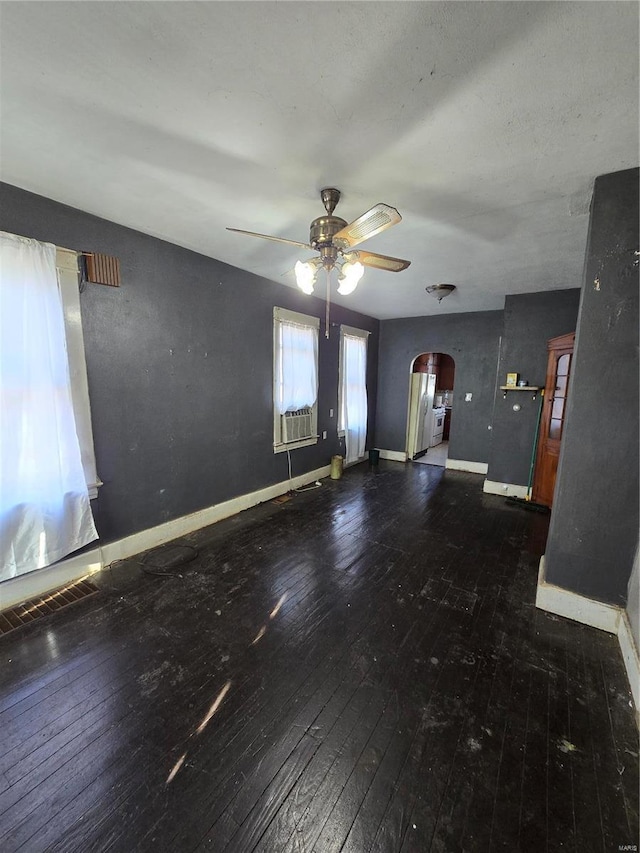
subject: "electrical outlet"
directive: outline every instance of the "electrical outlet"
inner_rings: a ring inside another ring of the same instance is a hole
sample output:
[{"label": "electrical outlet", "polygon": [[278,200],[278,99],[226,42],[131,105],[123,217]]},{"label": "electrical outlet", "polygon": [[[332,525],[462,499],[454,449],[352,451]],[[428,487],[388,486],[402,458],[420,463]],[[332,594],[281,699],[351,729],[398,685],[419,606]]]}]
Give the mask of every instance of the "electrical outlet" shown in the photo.
[{"label": "electrical outlet", "polygon": [[472,394],[471,392],[467,392],[465,395],[465,402],[470,402],[472,399]]},{"label": "electrical outlet", "polygon": [[332,407],[330,410],[329,416],[332,418],[334,415],[334,411]]},{"label": "electrical outlet", "polygon": [[322,437],[323,439],[327,439],[327,432],[326,430],[322,432]]}]

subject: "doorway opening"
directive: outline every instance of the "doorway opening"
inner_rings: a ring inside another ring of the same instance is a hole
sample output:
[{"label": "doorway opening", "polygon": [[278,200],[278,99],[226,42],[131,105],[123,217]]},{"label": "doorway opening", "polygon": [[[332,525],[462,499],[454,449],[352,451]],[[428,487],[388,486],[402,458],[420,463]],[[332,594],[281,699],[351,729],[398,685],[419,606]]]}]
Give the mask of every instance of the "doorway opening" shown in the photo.
[{"label": "doorway opening", "polygon": [[411,365],[407,423],[406,452],[409,460],[423,464],[446,466],[454,403],[455,361],[450,355],[440,352],[424,352],[415,357]]}]

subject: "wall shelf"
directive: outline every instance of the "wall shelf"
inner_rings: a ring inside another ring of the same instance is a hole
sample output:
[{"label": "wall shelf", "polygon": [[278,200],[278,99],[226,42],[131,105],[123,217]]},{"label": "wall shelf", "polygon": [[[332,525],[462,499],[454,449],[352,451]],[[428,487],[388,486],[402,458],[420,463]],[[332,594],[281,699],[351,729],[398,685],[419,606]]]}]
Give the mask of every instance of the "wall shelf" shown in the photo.
[{"label": "wall shelf", "polygon": [[507,392],[511,391],[528,392],[533,393],[532,399],[536,399],[537,394],[543,390],[541,386],[513,386],[501,385],[500,388],[504,393],[502,398],[507,399]]}]

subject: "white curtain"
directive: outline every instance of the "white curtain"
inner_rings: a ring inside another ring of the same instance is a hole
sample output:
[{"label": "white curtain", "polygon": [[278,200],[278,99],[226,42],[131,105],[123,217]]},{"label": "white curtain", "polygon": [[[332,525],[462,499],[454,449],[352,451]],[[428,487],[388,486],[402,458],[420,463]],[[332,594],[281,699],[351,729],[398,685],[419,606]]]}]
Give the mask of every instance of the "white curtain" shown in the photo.
[{"label": "white curtain", "polygon": [[346,452],[346,464],[356,461],[364,456],[367,427],[368,408],[367,403],[366,380],[367,342],[365,337],[349,335],[345,333],[342,338],[341,425],[345,432]]},{"label": "white curtain", "polygon": [[318,350],[318,332],[316,328],[296,324],[281,320],[278,324],[278,340],[276,368],[278,378],[276,403],[279,414],[313,406],[317,398],[318,380],[317,372]]},{"label": "white curtain", "polygon": [[62,302],[57,279],[55,246],[0,232],[0,581],[46,566],[97,538],[90,507],[73,412]]}]

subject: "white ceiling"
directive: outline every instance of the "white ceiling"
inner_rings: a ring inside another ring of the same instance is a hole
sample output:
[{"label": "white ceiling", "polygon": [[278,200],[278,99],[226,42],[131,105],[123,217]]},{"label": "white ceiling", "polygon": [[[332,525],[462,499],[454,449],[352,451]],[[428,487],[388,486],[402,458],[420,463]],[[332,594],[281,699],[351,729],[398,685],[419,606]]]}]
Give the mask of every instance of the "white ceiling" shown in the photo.
[{"label": "white ceiling", "polygon": [[[227,225],[307,242],[309,222],[324,212],[318,192],[324,186],[337,186],[343,194],[336,213],[349,221],[380,200],[400,209],[404,221],[362,245],[364,249],[411,259],[412,267],[399,275],[368,269],[355,294],[336,300],[379,318],[498,309],[507,294],[581,286],[590,197],[594,176],[638,165],[638,4],[631,2],[392,2],[21,2],[1,4],[2,180],[173,242],[282,283],[294,284],[291,269],[304,250],[226,232]],[[426,294],[424,286],[444,281],[456,284],[459,290],[440,304]]]}]

